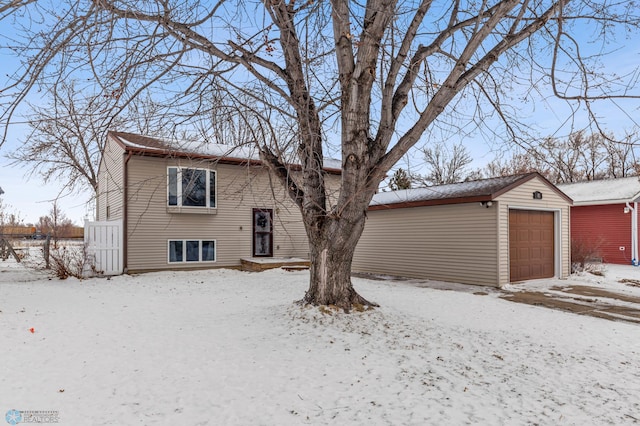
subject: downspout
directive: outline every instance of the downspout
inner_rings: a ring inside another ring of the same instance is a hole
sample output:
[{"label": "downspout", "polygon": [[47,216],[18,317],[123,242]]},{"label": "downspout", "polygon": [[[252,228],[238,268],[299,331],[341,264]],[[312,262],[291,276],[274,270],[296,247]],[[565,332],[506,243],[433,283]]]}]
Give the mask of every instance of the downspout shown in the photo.
[{"label": "downspout", "polygon": [[124,160],[123,177],[124,181],[123,196],[124,197],[123,202],[123,272],[126,273],[128,272],[128,226],[127,228],[128,220],[128,163],[133,154],[130,150]]},{"label": "downspout", "polygon": [[626,201],[626,206],[629,210],[631,214],[631,247],[632,265],[637,266],[639,265],[638,256],[638,233],[637,202],[635,202],[633,207]]}]

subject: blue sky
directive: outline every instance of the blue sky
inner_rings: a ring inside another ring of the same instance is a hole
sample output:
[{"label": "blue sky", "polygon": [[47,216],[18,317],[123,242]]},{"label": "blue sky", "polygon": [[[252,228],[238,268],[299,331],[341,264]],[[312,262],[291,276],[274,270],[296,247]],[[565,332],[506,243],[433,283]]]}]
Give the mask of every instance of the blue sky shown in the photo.
[{"label": "blue sky", "polygon": [[[2,196],[3,203],[10,206],[9,213],[15,213],[27,223],[34,223],[38,221],[39,217],[47,215],[51,209],[53,200],[58,196],[62,188],[62,183],[55,181],[46,184],[36,175],[29,177],[30,167],[11,165],[11,160],[7,159],[6,155],[20,146],[20,141],[25,139],[27,131],[25,125],[18,125],[10,128],[8,141],[0,149],[0,186],[4,192]],[[58,205],[66,216],[78,225],[83,225],[85,216],[91,211],[91,206],[86,203],[91,200],[90,192],[63,196],[58,201]]]},{"label": "blue sky", "polygon": [[[51,182],[46,184],[36,175],[29,177],[31,169],[19,166],[11,166],[11,160],[6,158],[7,154],[19,148],[21,140],[25,140],[28,129],[26,125],[17,124],[9,129],[9,136],[7,142],[0,147],[0,186],[5,193],[1,196],[4,204],[9,206],[8,213],[15,213],[27,223],[34,223],[38,221],[39,217],[47,215],[51,209],[53,200],[57,198],[63,186],[60,182]],[[64,214],[77,225],[83,225],[85,217],[90,208],[87,204],[91,197],[89,193],[82,193],[63,197],[58,200],[58,204]],[[20,65],[19,59],[0,50],[0,64],[2,64],[2,76]],[[0,35],[11,34],[12,29],[7,22],[0,22]],[[38,92],[29,95],[29,102],[38,103]]]},{"label": "blue sky", "polygon": [[[17,147],[16,139],[20,136],[21,131],[13,131],[14,136],[8,144],[0,148],[0,187],[6,192],[2,195],[3,203],[10,205],[9,213],[17,212],[19,217],[24,219],[25,223],[36,223],[39,217],[47,215],[52,207],[52,202],[58,195],[62,187],[61,183],[55,181],[45,185],[38,176],[28,178],[28,169],[10,166],[10,161],[4,156],[8,151]],[[82,193],[64,197],[58,200],[58,204],[64,214],[77,225],[82,225],[90,207],[87,203],[91,197],[89,193]]]},{"label": "blue sky", "polygon": [[[26,140],[29,130],[28,126],[24,124],[17,124],[9,128],[9,136],[6,142],[0,149],[0,187],[6,192],[2,195],[3,203],[10,206],[9,213],[17,212],[19,217],[23,219],[25,223],[36,223],[41,216],[47,216],[52,207],[53,201],[57,199],[58,206],[63,214],[70,219],[77,225],[83,225],[86,217],[93,219],[93,205],[91,191],[78,192],[71,194],[65,192],[61,194],[64,184],[56,179],[45,184],[37,173],[33,173],[33,165],[13,164],[13,160],[7,158],[8,154],[20,148],[22,141]],[[29,102],[37,103],[32,97]]]}]

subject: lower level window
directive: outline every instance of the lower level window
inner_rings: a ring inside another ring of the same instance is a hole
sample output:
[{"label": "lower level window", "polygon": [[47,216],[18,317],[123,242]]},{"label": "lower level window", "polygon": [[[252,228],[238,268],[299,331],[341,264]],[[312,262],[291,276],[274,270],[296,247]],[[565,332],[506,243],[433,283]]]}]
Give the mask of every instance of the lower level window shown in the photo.
[{"label": "lower level window", "polygon": [[211,262],[215,261],[215,240],[169,240],[168,244],[169,256],[169,263],[194,262]]}]

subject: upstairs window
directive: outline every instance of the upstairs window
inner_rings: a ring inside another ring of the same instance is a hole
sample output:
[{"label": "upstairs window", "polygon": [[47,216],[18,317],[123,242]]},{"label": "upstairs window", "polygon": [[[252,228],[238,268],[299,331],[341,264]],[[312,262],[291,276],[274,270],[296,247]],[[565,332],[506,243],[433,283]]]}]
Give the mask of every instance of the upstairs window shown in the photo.
[{"label": "upstairs window", "polygon": [[201,207],[216,208],[216,172],[212,170],[196,168],[190,168],[168,167],[168,206],[196,207]]}]

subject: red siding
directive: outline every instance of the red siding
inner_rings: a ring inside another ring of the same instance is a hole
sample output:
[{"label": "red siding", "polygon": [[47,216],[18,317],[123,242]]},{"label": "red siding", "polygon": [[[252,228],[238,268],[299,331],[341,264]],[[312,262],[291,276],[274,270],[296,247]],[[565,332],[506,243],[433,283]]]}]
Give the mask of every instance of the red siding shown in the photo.
[{"label": "red siding", "polygon": [[[597,248],[597,256],[602,258],[604,263],[631,264],[632,259],[631,236],[631,225],[632,213],[624,213],[625,204],[613,204],[609,205],[585,206],[571,206],[571,240],[585,243],[592,247]],[[620,251],[620,247],[625,247],[624,251]]]}]

